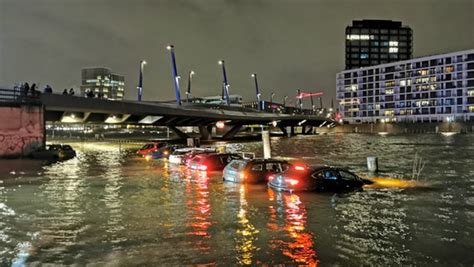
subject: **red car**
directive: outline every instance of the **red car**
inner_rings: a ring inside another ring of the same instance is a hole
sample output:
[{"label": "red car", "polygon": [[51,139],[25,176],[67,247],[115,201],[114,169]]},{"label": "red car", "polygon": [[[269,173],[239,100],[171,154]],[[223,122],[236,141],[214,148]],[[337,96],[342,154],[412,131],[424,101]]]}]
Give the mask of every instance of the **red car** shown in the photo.
[{"label": "red car", "polygon": [[164,142],[152,142],[154,143],[150,143],[146,144],[140,149],[136,152],[138,155],[145,156],[155,152],[159,150],[158,149],[166,146],[168,144]]},{"label": "red car", "polygon": [[201,154],[197,155],[188,162],[187,167],[192,170],[209,171],[222,171],[229,162],[233,160],[242,159],[242,156],[237,154],[225,153],[210,153],[206,154]]}]

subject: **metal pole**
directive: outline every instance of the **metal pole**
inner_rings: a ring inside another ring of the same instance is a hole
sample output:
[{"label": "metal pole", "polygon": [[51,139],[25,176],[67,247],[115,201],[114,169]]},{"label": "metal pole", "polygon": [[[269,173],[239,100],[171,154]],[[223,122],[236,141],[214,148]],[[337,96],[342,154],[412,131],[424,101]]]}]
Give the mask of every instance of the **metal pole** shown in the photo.
[{"label": "metal pole", "polygon": [[297,89],[297,97],[295,97],[299,100],[297,101],[298,105],[298,108],[301,109],[302,109],[302,106],[301,93],[300,89]]},{"label": "metal pole", "polygon": [[180,78],[177,71],[176,61],[175,59],[174,46],[172,45],[167,46],[167,48],[171,53],[171,58],[173,70],[173,74],[175,86],[176,103],[179,105],[181,105],[180,91],[179,84],[179,78]]},{"label": "metal pole", "polygon": [[313,98],[312,94],[310,97],[312,110],[314,112],[315,111],[315,107],[313,99]]},{"label": "metal pole", "polygon": [[270,135],[269,131],[265,130],[262,130],[262,135],[264,158],[266,159],[271,158],[271,150]]},{"label": "metal pole", "polygon": [[224,86],[223,89],[225,97],[226,103],[228,105],[230,105],[229,90],[229,85],[228,83],[226,71],[225,64],[224,60],[220,60],[218,63],[222,66],[223,78],[224,78],[223,85]]},{"label": "metal pole", "polygon": [[260,93],[258,84],[257,75],[258,74],[254,73],[251,75],[254,79],[254,81],[256,90],[257,106],[258,111],[261,111],[261,103],[260,98],[261,94]]},{"label": "metal pole", "polygon": [[186,94],[186,102],[189,102],[189,96],[191,92],[191,86],[192,76],[195,74],[194,71],[191,70],[189,73],[188,80],[188,82]]},{"label": "metal pole", "polygon": [[143,60],[141,61],[140,62],[139,78],[138,89],[138,95],[137,100],[140,101],[142,100],[143,81],[143,73],[144,65],[148,64]]},{"label": "metal pole", "polygon": [[323,106],[322,97],[319,97],[320,104],[320,108],[322,111]]}]

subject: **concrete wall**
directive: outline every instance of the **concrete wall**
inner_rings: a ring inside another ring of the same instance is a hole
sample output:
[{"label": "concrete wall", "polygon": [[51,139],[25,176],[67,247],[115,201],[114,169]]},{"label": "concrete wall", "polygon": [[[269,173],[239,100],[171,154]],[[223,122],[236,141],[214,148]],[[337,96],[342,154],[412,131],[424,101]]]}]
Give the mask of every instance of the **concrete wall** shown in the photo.
[{"label": "concrete wall", "polygon": [[317,132],[324,133],[378,133],[382,132],[395,133],[436,133],[447,132],[468,133],[472,133],[474,130],[474,122],[451,122],[453,123],[444,122],[442,123],[387,123],[365,124],[348,124],[342,125],[329,129],[324,127],[317,129]]},{"label": "concrete wall", "polygon": [[18,107],[0,107],[0,157],[16,157],[25,156],[44,144],[44,128],[43,111],[42,107],[36,106],[22,106]]}]

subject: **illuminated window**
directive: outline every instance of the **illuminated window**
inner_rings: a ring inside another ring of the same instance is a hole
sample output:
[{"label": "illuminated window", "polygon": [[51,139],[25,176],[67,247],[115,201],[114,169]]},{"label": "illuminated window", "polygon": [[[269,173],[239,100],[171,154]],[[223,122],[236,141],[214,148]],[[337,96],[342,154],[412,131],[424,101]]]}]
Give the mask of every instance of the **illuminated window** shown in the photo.
[{"label": "illuminated window", "polygon": [[452,66],[448,66],[446,67],[445,68],[445,73],[450,73],[454,71],[454,67]]},{"label": "illuminated window", "polygon": [[390,41],[389,44],[390,47],[398,47],[398,41]]},{"label": "illuminated window", "polygon": [[470,106],[468,107],[469,111],[470,112],[474,112],[474,106]]},{"label": "illuminated window", "polygon": [[364,53],[360,55],[360,58],[363,59],[368,59],[369,57],[369,55],[365,53]]},{"label": "illuminated window", "polygon": [[352,35],[347,35],[346,38],[348,40],[369,40],[374,38],[374,36],[372,35],[366,35],[350,34]]},{"label": "illuminated window", "polygon": [[385,90],[385,93],[388,95],[392,95],[394,92],[394,90],[392,89],[389,89]]},{"label": "illuminated window", "polygon": [[474,96],[474,90],[469,90],[468,92],[467,90],[467,95],[470,96]]},{"label": "illuminated window", "polygon": [[394,116],[394,111],[392,110],[388,110],[384,112],[384,115],[387,116]]},{"label": "illuminated window", "polygon": [[389,49],[389,53],[398,53],[398,48],[396,47],[390,47]]}]

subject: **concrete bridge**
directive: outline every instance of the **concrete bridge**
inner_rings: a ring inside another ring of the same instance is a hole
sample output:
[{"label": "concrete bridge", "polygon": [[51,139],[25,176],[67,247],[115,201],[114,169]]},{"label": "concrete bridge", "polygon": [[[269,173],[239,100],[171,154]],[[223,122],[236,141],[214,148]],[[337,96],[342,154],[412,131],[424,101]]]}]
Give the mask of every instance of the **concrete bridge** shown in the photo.
[{"label": "concrete bridge", "polygon": [[188,137],[176,127],[185,126],[196,126],[200,128],[202,138],[210,138],[210,130],[219,120],[231,127],[223,138],[231,138],[239,131],[242,126],[255,124],[268,125],[274,124],[286,133],[288,127],[300,126],[308,129],[322,125],[335,125],[335,121],[325,116],[298,114],[291,114],[267,112],[260,112],[253,109],[232,106],[186,103],[179,105],[175,103],[135,101],[112,101],[104,99],[79,97],[67,95],[47,94],[41,94],[40,99],[45,111],[45,120],[52,122],[75,123],[133,124],[142,124],[169,127],[181,137]]},{"label": "concrete bridge", "polygon": [[211,139],[212,127],[215,127],[217,122],[224,122],[227,132],[223,135],[223,139],[230,139],[245,125],[265,125],[279,127],[285,135],[294,133],[294,127],[299,126],[303,128],[303,132],[312,132],[312,127],[331,126],[336,125],[335,121],[326,114],[318,115],[298,113],[283,113],[259,111],[249,108],[231,106],[188,103],[179,105],[175,103],[163,102],[114,101],[103,99],[57,94],[44,94],[24,95],[20,92],[9,89],[0,89],[0,157],[24,155],[39,147],[44,146],[45,138],[45,122],[56,122],[78,124],[92,123],[105,124],[135,124],[161,126],[167,126],[183,139],[189,137],[177,127],[184,126],[198,126],[202,139]]}]

